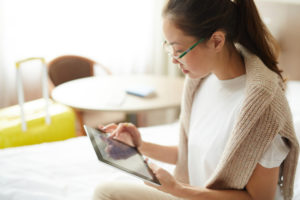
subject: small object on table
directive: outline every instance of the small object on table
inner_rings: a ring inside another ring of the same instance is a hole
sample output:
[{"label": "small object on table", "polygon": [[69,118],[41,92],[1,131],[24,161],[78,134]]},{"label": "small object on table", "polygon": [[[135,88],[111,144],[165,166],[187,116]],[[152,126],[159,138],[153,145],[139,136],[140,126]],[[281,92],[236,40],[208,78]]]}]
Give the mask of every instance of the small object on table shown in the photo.
[{"label": "small object on table", "polygon": [[129,94],[145,98],[154,97],[155,95],[155,91],[153,87],[144,85],[139,85],[141,86],[133,86],[126,88],[126,93]]}]

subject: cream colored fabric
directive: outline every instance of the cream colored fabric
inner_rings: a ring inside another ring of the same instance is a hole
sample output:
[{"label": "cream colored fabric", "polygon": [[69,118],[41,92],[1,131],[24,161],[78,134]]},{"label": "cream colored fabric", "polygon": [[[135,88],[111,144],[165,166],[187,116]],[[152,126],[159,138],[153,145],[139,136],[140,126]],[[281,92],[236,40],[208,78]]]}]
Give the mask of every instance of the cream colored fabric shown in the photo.
[{"label": "cream colored fabric", "polygon": [[[299,151],[299,146],[293,127],[290,109],[284,93],[284,85],[278,76],[267,68],[257,56],[251,54],[241,46],[239,48],[244,58],[246,69],[246,97],[243,102],[241,111],[238,116],[238,118],[222,156],[215,171],[206,185],[208,188],[217,189],[244,189],[248,182],[259,160],[278,132],[284,138],[290,147],[290,151],[287,157],[281,166],[283,181],[282,183],[283,195],[286,199],[292,199],[294,180]],[[188,154],[187,150],[189,127],[189,122],[194,94],[201,83],[201,79],[193,79],[187,78],[185,82],[180,120],[180,136],[178,161],[175,170],[175,176],[180,182],[189,183],[187,162]]]},{"label": "cream colored fabric", "polygon": [[123,182],[108,182],[97,187],[94,193],[93,200],[181,200],[181,199],[160,191],[156,189],[142,184]]}]

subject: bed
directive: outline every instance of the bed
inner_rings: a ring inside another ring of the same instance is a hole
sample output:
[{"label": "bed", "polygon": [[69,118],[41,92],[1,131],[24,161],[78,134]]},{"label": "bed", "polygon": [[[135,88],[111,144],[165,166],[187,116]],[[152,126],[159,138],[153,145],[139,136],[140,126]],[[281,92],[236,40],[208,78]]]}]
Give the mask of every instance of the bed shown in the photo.
[{"label": "bed", "polygon": [[[98,161],[88,137],[83,136],[62,141],[14,148],[9,148],[0,150],[0,199],[7,200],[74,200],[91,199],[96,185],[102,182],[114,180],[125,181],[141,182],[140,180],[103,164]],[[169,145],[178,143],[178,122],[170,124],[150,127],[140,129],[144,140]],[[300,141],[300,82],[288,82],[287,96],[291,107],[297,135]],[[300,167],[298,166],[296,177],[294,200],[300,200]],[[174,166],[158,162],[157,163],[161,166],[172,172]]]}]

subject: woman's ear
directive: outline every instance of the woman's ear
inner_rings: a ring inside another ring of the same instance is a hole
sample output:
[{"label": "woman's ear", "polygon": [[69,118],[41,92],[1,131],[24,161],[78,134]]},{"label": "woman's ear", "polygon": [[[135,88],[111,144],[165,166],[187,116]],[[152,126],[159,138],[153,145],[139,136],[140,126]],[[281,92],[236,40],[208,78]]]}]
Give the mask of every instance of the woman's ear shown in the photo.
[{"label": "woman's ear", "polygon": [[210,44],[209,46],[217,52],[221,51],[224,46],[226,37],[225,32],[221,31],[217,31],[213,33],[211,37],[209,42]]}]

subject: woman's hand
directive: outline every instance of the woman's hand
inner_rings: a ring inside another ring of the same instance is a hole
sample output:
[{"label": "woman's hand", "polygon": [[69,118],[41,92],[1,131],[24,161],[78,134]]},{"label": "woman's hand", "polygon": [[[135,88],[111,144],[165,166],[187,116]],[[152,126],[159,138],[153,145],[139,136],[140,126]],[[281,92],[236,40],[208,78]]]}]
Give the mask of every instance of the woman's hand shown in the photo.
[{"label": "woman's hand", "polygon": [[98,128],[102,131],[107,133],[111,133],[110,138],[112,138],[118,140],[131,146],[134,146],[138,148],[142,145],[142,141],[140,133],[136,127],[131,123],[121,123],[117,125],[115,124],[110,124],[106,126],[99,126]]},{"label": "woman's hand", "polygon": [[147,185],[155,188],[159,190],[173,195],[178,197],[182,196],[180,194],[181,189],[183,185],[179,182],[167,171],[162,168],[159,167],[153,163],[148,163],[148,164],[159,181],[161,185],[160,186],[147,182],[143,182]]}]

